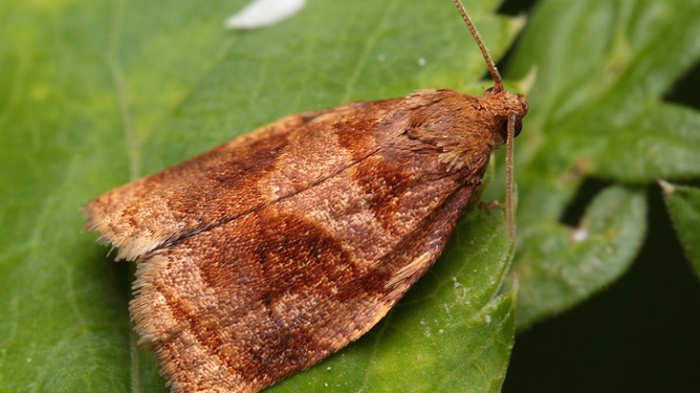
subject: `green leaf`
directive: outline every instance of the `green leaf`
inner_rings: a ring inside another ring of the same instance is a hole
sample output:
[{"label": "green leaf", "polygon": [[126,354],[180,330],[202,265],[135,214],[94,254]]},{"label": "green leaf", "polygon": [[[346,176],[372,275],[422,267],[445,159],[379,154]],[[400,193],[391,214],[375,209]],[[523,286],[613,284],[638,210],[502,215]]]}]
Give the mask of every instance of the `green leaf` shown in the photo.
[{"label": "green leaf", "polygon": [[675,229],[685,251],[686,255],[697,275],[700,277],[700,234],[697,229],[700,228],[700,189],[691,187],[676,185],[665,182],[661,182],[661,186],[664,194],[666,204]]},{"label": "green leaf", "polygon": [[607,285],[625,271],[641,247],[644,233],[638,230],[644,227],[646,216],[646,203],[643,191],[614,186],[607,189],[595,198],[579,226],[572,230],[556,224],[541,224],[531,242],[538,247],[525,247],[520,254],[518,264],[513,271],[520,285],[518,309],[518,328],[524,328],[551,314],[571,307]]},{"label": "green leaf", "polygon": [[[223,19],[244,5],[243,1],[174,2],[72,1],[0,2],[0,119],[0,200],[0,380],[0,391],[104,392],[167,391],[149,353],[137,349],[127,310],[131,283],[130,264],[113,264],[107,250],[93,243],[96,235],[85,233],[79,207],[93,197],[127,181],[171,165],[286,114],[337,105],[352,100],[402,96],[420,88],[452,88],[479,92],[481,83],[473,83],[485,70],[481,57],[450,2],[373,1],[333,2],[312,1],[297,17],[263,31],[229,32],[222,29]],[[468,213],[479,220],[460,229],[469,240],[462,239],[436,267],[388,321],[330,362],[332,374],[322,364],[279,387],[293,390],[323,373],[323,382],[336,385],[347,380],[382,390],[395,385],[398,370],[408,384],[425,377],[420,386],[460,390],[466,383],[486,392],[499,390],[512,343],[513,295],[495,295],[508,259],[501,211]],[[494,55],[503,55],[519,26],[517,21],[492,15],[497,1],[471,1],[467,5]],[[476,255],[467,262],[459,257],[461,246]],[[463,310],[452,302],[471,299]],[[345,370],[343,358],[355,358]],[[423,358],[429,365],[409,362]],[[412,368],[399,370],[393,362]]]},{"label": "green leaf", "polygon": [[[518,324],[522,329],[547,316],[559,313],[586,299],[618,278],[635,257],[638,242],[646,231],[645,206],[638,191],[615,191],[624,200],[634,201],[638,213],[621,206],[618,210],[610,210],[611,227],[626,228],[624,233],[596,238],[597,247],[619,251],[595,264],[587,263],[582,244],[571,241],[570,230],[560,221],[587,176],[613,183],[647,183],[659,178],[700,178],[700,115],[697,111],[664,102],[663,97],[678,77],[700,59],[700,1],[653,1],[541,0],[535,7],[513,56],[508,75],[519,77],[534,71],[537,77],[527,96],[531,109],[524,121],[522,134],[516,142],[516,177],[519,195],[517,218],[518,234],[514,271],[521,277],[518,301]],[[627,237],[636,245],[622,252],[620,246]],[[566,292],[565,298],[553,299],[553,287],[560,287],[555,293]]]}]

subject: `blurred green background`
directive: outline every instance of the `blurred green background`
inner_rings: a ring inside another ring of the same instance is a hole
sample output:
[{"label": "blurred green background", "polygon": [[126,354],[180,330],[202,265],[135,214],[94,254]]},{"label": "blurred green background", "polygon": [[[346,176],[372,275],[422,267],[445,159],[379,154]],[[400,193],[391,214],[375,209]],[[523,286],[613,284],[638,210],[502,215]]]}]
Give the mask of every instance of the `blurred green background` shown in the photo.
[{"label": "blurred green background", "polygon": [[[503,391],[512,392],[692,392],[700,390],[700,287],[673,229],[659,186],[651,184],[648,191],[649,201],[648,231],[642,250],[627,273],[607,289],[575,308],[543,322],[517,336]],[[665,100],[700,110],[700,64],[695,64],[665,95]],[[563,222],[575,223],[588,202],[604,186],[600,180],[590,179],[584,185]],[[499,12],[514,15],[530,12],[537,4],[537,0],[505,0]],[[499,65],[507,74],[508,60],[507,56]],[[700,185],[691,180],[688,184]]]}]

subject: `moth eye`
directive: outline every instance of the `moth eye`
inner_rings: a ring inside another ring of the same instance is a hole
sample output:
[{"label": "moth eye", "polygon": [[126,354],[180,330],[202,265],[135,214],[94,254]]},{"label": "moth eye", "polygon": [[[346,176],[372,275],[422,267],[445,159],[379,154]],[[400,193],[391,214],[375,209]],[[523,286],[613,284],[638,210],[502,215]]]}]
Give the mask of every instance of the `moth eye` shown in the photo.
[{"label": "moth eye", "polygon": [[508,123],[507,119],[505,119],[500,123],[499,128],[499,134],[504,142],[507,141]]},{"label": "moth eye", "polygon": [[[501,123],[499,133],[503,140],[505,141],[507,140],[508,128],[508,120],[506,119]],[[522,129],[522,120],[520,117],[516,117],[516,121],[514,127],[514,136],[517,137],[520,133]]]},{"label": "moth eye", "polygon": [[514,136],[517,137],[520,133],[522,130],[522,119],[519,117],[517,117],[516,120],[514,132]]}]

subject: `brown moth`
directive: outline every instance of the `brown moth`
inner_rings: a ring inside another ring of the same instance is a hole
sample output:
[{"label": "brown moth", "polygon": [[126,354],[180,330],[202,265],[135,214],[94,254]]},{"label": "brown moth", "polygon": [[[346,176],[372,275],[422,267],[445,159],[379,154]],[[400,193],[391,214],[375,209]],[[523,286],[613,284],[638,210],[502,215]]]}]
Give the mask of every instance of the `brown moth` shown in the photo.
[{"label": "brown moth", "polygon": [[[370,102],[355,102],[330,109],[293,115],[233,140],[181,164],[107,192],[86,205],[87,229],[101,233],[100,240],[119,249],[116,259],[137,260],[135,295],[129,308],[142,342],[152,348],[174,392],[255,392],[312,365],[356,339],[373,327],[440,255],[462,211],[480,185],[492,151],[507,141],[510,148],[528,108],[524,97],[506,92],[496,69],[459,0],[453,0],[479,46],[496,85],[477,98],[449,90],[422,90],[404,97]],[[509,225],[512,229],[511,208],[507,200]],[[509,200],[511,171],[507,171]]]}]

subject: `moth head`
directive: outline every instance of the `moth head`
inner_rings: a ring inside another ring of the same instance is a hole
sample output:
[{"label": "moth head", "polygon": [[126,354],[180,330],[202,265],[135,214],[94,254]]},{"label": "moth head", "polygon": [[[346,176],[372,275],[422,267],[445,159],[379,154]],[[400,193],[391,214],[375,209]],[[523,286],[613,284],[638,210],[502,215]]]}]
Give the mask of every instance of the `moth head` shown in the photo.
[{"label": "moth head", "polygon": [[522,94],[512,94],[497,86],[485,90],[484,98],[484,103],[492,112],[497,120],[495,131],[499,138],[501,143],[506,143],[508,140],[508,130],[509,122],[513,120],[514,133],[514,137],[518,136],[522,129],[522,118],[528,113],[528,106],[527,102]]},{"label": "moth head", "polygon": [[481,38],[460,0],[452,0],[480,50],[494,82],[494,87],[485,92],[484,99],[492,95],[497,103],[504,104],[500,109],[497,105],[492,112],[498,119],[504,119],[494,133],[506,146],[506,214],[508,225],[509,240],[514,241],[514,224],[512,200],[513,180],[513,139],[518,135],[522,128],[522,118],[527,114],[528,106],[524,96],[506,92],[498,71]]}]

